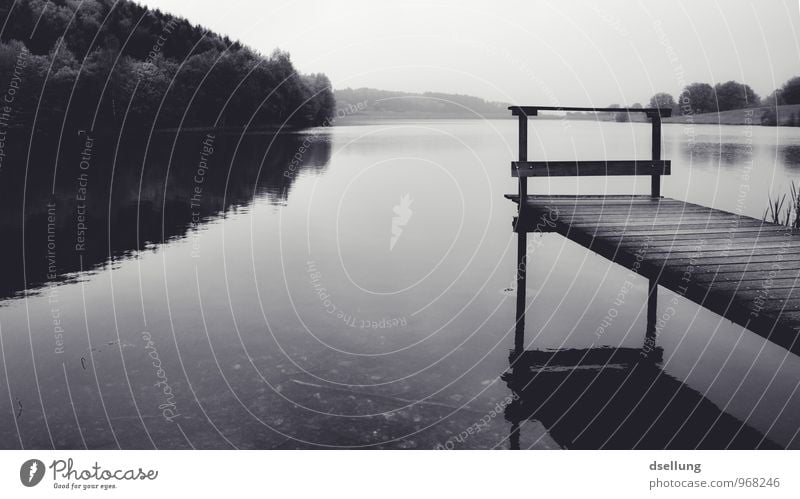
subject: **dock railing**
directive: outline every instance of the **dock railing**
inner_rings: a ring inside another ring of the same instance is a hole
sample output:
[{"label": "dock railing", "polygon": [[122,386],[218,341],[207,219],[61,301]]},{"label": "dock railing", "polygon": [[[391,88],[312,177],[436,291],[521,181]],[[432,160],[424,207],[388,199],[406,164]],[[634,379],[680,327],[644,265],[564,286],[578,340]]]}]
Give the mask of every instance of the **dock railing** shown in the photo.
[{"label": "dock railing", "polygon": [[[661,197],[661,175],[670,175],[670,160],[661,160],[661,118],[671,116],[671,108],[608,108],[533,106],[512,106],[508,108],[514,116],[518,116],[519,128],[519,159],[511,164],[513,177],[519,177],[520,208],[527,194],[527,177],[574,176],[592,176],[647,175],[651,176],[651,197]],[[603,113],[644,113],[650,121],[652,126],[651,160],[603,160],[581,161],[528,161],[528,146],[527,142],[528,118],[537,116],[540,111],[556,111],[567,112],[571,111]]]}]

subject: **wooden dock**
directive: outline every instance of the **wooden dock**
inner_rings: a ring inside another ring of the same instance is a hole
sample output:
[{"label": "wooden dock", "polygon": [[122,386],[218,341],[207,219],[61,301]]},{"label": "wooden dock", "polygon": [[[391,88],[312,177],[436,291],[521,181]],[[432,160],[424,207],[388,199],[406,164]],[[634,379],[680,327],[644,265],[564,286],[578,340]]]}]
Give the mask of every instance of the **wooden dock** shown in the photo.
[{"label": "wooden dock", "polygon": [[[661,176],[670,174],[670,162],[661,159],[660,117],[669,115],[669,109],[614,109],[615,112],[644,112],[653,124],[652,158],[647,160],[617,161],[527,161],[527,119],[543,110],[611,111],[604,109],[532,107],[511,107],[512,113],[519,117],[520,160],[512,163],[512,175],[519,178],[519,193],[507,196],[519,205],[518,217],[514,218],[514,229],[518,233],[517,302],[517,337],[515,351],[524,351],[525,279],[527,263],[526,234],[530,232],[555,232],[621,265],[632,268],[650,281],[647,334],[651,338],[655,329],[657,285],[663,286],[795,353],[800,353],[800,289],[800,231],[723,211],[660,196]],[[527,195],[527,177],[568,175],[648,175],[652,178],[650,195],[532,196]]]},{"label": "wooden dock", "polygon": [[522,220],[528,222],[517,226],[517,230],[536,231],[536,222],[546,217],[550,224],[539,223],[539,227],[555,232],[625,267],[637,266],[638,273],[722,316],[794,352],[800,351],[800,341],[796,341],[800,322],[800,231],[713,209],[671,199],[640,196],[577,197],[529,196],[523,206]]}]

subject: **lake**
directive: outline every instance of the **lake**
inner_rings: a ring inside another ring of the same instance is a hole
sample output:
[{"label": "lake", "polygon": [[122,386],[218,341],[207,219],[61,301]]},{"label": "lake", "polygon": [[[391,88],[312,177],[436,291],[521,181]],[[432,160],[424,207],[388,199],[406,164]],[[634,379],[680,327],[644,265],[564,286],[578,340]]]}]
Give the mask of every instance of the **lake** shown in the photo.
[{"label": "lake", "polygon": [[[604,371],[553,370],[529,400],[516,400],[503,378],[513,343],[516,240],[510,226],[516,207],[502,196],[517,189],[509,165],[516,157],[516,120],[389,120],[308,130],[290,134],[156,133],[149,137],[26,137],[11,143],[3,172],[4,235],[0,312],[0,445],[4,448],[483,448],[508,448],[512,424],[517,424],[522,448],[652,447],[648,434],[684,435],[688,424],[696,435],[667,440],[669,446],[714,448],[764,446],[800,448],[800,358],[663,288],[658,301],[676,303],[657,332],[663,357],[644,392],[674,404],[681,421],[656,413],[651,427],[622,425],[609,436],[579,418],[560,420],[570,410],[595,406],[621,383]],[[611,347],[641,348],[644,340],[647,281],[556,234],[533,236],[528,269],[527,349],[538,351]],[[672,175],[661,180],[663,195],[761,219],[770,195],[786,194],[790,180],[800,180],[800,128],[668,124],[664,126],[664,157],[672,160]],[[529,159],[629,159],[649,157],[649,124],[551,120],[530,120]],[[530,179],[529,190],[535,193],[648,193],[649,178]],[[613,308],[613,323],[599,339],[594,333]],[[628,280],[632,285],[623,304],[613,303]],[[695,416],[711,422],[707,428],[695,426]]]}]

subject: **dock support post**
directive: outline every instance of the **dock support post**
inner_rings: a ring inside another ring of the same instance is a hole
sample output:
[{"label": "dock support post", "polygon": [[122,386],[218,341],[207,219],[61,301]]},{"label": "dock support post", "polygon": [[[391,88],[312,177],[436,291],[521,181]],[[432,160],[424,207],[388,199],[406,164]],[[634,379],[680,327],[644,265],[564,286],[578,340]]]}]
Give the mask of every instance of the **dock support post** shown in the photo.
[{"label": "dock support post", "polygon": [[515,334],[514,351],[515,355],[521,354],[524,350],[525,319],[526,297],[526,276],[527,254],[527,234],[523,231],[518,233],[518,248],[516,276],[516,317]]},{"label": "dock support post", "polygon": [[[516,317],[514,354],[519,356],[524,350],[524,331],[526,296],[527,236],[523,218],[525,202],[527,198],[527,178],[521,175],[518,179],[519,183],[519,196],[517,226],[518,243],[517,252],[516,285]],[[523,112],[518,117],[519,161],[527,161],[527,134],[528,116]]]},{"label": "dock support post", "polygon": [[649,281],[648,292],[647,313],[645,339],[642,353],[644,357],[649,358],[651,353],[655,350],[656,342],[656,329],[657,307],[657,297],[658,287],[656,279],[650,278]]}]

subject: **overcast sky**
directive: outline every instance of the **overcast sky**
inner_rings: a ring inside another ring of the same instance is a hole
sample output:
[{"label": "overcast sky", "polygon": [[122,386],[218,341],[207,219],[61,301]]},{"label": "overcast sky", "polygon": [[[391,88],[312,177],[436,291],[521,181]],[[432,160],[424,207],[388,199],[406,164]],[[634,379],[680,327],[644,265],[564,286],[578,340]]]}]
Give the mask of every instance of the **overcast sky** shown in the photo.
[{"label": "overcast sky", "polygon": [[689,0],[680,2],[659,0],[556,1],[454,0],[438,1],[324,0],[138,0],[143,4],[180,15],[268,54],[276,47],[289,51],[296,66],[301,72],[325,72],[336,88],[363,86],[412,92],[433,91],[468,94],[499,101],[529,104],[594,105],[645,103],[656,90],[678,94],[684,84],[699,81],[714,83],[732,80],[747,82],[763,97],[792,76],[800,74],[800,12],[797,0]]}]

